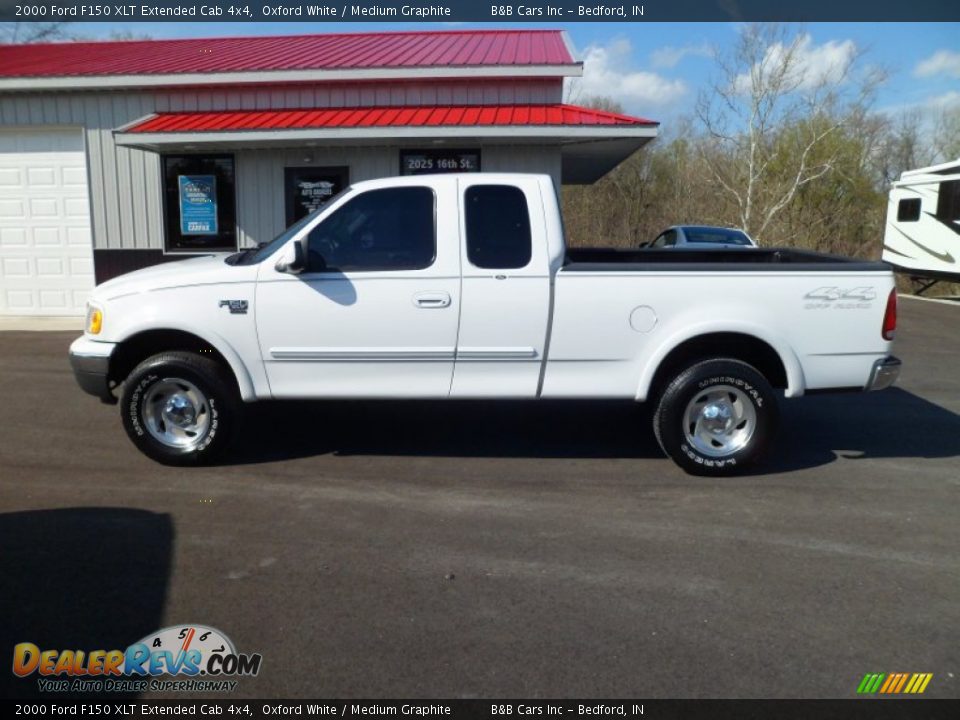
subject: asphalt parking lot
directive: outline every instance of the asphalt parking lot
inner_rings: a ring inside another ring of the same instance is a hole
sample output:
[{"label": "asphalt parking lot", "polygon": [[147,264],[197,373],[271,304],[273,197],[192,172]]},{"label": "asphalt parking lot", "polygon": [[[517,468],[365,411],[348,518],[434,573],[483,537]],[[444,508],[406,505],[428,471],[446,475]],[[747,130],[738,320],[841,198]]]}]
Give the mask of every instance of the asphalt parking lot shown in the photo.
[{"label": "asphalt parking lot", "polygon": [[[660,455],[643,409],[602,403],[548,404],[271,404],[256,412],[234,464],[195,469],[163,468],[137,453],[122,431],[118,410],[81,393],[70,374],[65,350],[76,333],[0,332],[0,614],[0,653],[25,640],[50,648],[120,648],[164,626],[197,623],[220,628],[242,652],[263,653],[261,674],[242,680],[233,697],[285,698],[312,697],[851,697],[866,672],[932,672],[927,697],[960,697],[960,658],[960,307],[903,300],[897,350],[905,365],[898,388],[868,395],[819,396],[787,402],[777,457],[764,474],[719,480],[689,477]],[[36,680],[21,680],[0,672],[0,695],[36,695]]]}]

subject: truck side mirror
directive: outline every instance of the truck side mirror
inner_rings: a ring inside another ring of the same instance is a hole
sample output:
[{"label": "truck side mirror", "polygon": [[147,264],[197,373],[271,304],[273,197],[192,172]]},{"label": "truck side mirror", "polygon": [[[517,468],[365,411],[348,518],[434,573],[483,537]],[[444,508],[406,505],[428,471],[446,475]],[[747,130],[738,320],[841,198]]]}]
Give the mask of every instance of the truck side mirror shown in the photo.
[{"label": "truck side mirror", "polygon": [[283,250],[282,255],[275,266],[275,269],[279,272],[294,274],[299,274],[306,268],[306,258],[302,241],[297,241],[290,244]]}]

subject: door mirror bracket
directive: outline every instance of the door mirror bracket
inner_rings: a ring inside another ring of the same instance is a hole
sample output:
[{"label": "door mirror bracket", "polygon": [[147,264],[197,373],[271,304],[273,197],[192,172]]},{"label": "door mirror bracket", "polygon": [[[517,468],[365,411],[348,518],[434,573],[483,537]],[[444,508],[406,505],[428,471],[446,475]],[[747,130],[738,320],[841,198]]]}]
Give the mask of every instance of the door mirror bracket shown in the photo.
[{"label": "door mirror bracket", "polygon": [[304,251],[303,242],[299,240],[288,245],[283,251],[281,257],[275,265],[275,269],[280,272],[297,275],[301,273],[306,267],[306,255]]}]

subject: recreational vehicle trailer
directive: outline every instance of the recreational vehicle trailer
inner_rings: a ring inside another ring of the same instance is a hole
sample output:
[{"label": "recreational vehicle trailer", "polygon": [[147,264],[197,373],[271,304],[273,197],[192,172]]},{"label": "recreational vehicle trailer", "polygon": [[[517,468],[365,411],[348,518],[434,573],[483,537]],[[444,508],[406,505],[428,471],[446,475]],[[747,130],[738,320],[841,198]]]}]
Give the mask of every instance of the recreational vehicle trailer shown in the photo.
[{"label": "recreational vehicle trailer", "polygon": [[893,183],[889,198],[884,240],[883,260],[893,265],[897,270],[917,277],[928,278],[934,282],[941,280],[960,282],[960,159],[950,162],[902,173],[900,180]]}]

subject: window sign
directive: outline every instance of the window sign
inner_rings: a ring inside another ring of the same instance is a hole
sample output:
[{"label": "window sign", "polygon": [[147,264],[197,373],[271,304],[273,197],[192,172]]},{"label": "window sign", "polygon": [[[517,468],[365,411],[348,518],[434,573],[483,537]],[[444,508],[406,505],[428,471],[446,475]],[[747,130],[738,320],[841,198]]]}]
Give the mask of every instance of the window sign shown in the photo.
[{"label": "window sign", "polygon": [[237,248],[235,163],[233,156],[226,154],[171,154],[162,156],[161,161],[164,202],[163,206],[165,246],[167,252],[198,252],[231,251]]},{"label": "window sign", "polygon": [[216,191],[216,177],[212,175],[178,175],[179,186],[181,235],[218,235]]},{"label": "window sign", "polygon": [[400,152],[401,166],[401,175],[415,175],[439,173],[470,172],[480,172],[480,150],[405,150]]},{"label": "window sign", "polygon": [[286,222],[288,226],[322,207],[335,195],[342,191],[348,183],[348,167],[287,167],[285,171]]}]

